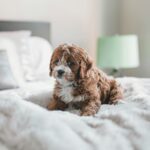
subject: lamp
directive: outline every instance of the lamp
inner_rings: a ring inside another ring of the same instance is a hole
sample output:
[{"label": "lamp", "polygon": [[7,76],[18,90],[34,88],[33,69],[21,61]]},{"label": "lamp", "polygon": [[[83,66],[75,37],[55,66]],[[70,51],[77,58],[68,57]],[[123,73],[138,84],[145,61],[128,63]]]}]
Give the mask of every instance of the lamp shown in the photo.
[{"label": "lamp", "polygon": [[139,62],[138,43],[138,39],[136,35],[125,35],[121,36],[117,35],[116,36],[106,37],[102,37],[98,39],[97,59],[97,64],[99,67],[106,68],[111,68],[113,69],[113,73],[117,72],[120,68],[134,68],[139,66]]}]

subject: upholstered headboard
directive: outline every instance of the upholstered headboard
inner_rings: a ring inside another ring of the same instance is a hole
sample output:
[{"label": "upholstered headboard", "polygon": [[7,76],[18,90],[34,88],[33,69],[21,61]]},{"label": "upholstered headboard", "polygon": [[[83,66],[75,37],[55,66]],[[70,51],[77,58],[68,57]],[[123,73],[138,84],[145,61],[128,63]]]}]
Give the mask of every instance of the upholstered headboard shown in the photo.
[{"label": "upholstered headboard", "polygon": [[50,40],[50,24],[49,22],[45,22],[29,21],[0,21],[0,31],[10,31],[25,30],[29,30],[31,31],[33,36],[37,36],[42,37],[48,40],[49,42]]}]

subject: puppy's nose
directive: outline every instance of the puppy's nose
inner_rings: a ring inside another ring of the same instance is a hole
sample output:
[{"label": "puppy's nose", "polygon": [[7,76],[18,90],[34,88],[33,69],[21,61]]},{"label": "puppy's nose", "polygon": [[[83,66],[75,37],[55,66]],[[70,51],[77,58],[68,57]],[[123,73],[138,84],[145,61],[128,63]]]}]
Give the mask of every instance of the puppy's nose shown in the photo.
[{"label": "puppy's nose", "polygon": [[61,76],[66,72],[63,70],[58,70],[58,75]]}]

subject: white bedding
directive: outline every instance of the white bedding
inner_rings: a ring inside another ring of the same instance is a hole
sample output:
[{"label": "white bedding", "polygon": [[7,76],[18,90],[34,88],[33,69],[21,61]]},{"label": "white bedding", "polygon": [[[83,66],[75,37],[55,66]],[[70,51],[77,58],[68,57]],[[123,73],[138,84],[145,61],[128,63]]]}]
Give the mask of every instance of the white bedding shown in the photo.
[{"label": "white bedding", "polygon": [[125,99],[116,105],[103,105],[95,117],[81,117],[75,114],[69,112],[55,111],[49,111],[45,109],[50,97],[50,92],[53,88],[53,81],[30,83],[21,89],[2,91],[0,93],[0,150],[63,150],[133,150],[150,150],[150,140],[150,79],[123,78],[119,79],[125,90]]}]

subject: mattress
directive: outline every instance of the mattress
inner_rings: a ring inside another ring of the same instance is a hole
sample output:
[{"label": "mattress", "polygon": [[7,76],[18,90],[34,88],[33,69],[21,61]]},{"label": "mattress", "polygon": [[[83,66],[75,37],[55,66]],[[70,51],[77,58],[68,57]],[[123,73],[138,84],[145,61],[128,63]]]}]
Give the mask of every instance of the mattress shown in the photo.
[{"label": "mattress", "polygon": [[148,150],[150,141],[150,79],[129,78],[125,77],[117,79],[120,82],[124,89],[124,98],[116,105],[102,105],[100,109],[96,115],[87,117],[77,115],[75,111],[71,110],[67,111],[48,111],[46,107],[51,97],[54,85],[54,80],[49,80],[41,82],[36,82],[28,83],[21,88],[10,90],[0,91],[0,149],[7,150],[78,150],[136,150]]}]

